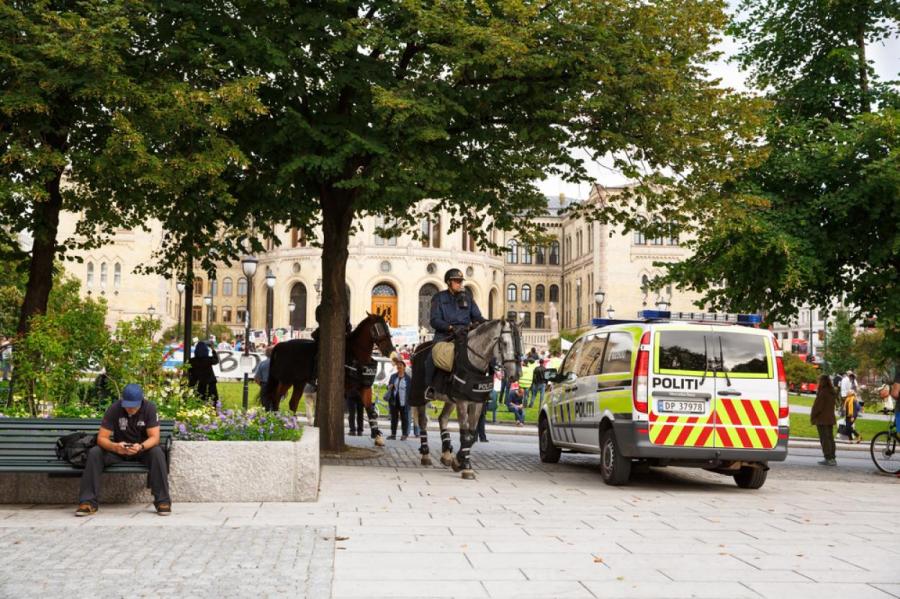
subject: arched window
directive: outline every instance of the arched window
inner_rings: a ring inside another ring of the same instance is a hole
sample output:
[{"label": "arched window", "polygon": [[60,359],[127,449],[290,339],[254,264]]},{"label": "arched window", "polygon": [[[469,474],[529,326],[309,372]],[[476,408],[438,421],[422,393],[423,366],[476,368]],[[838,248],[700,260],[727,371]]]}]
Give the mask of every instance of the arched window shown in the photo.
[{"label": "arched window", "polygon": [[546,250],[543,246],[539,246],[535,248],[535,260],[537,265],[541,265],[545,264],[545,260]]},{"label": "arched window", "polygon": [[105,289],[107,282],[108,270],[107,263],[103,262],[105,263],[101,263],[100,270],[100,288]]},{"label": "arched window", "polygon": [[226,277],[223,281],[222,288],[222,296],[231,296],[233,292],[233,281],[230,277]]},{"label": "arched window", "polygon": [[304,283],[297,283],[292,286],[290,294],[290,301],[294,304],[295,308],[290,314],[290,325],[295,330],[307,328],[307,291]]},{"label": "arched window", "polygon": [[193,288],[193,294],[196,296],[203,296],[203,287],[204,289],[203,279],[199,278],[195,278]]},{"label": "arched window", "polygon": [[560,249],[560,245],[558,241],[552,242],[550,247],[549,264],[552,265],[560,265],[560,255],[559,257]]},{"label": "arched window", "polygon": [[114,288],[118,289],[121,285],[121,279],[122,271],[121,264],[117,262],[114,266]]},{"label": "arched window", "polygon": [[535,312],[535,329],[544,329],[545,327],[544,319],[545,313],[543,312]]},{"label": "arched window", "polygon": [[508,246],[507,263],[514,264],[518,263],[518,244],[516,240],[511,240],[508,242]]},{"label": "arched window", "polygon": [[94,266],[93,262],[87,262],[86,281],[86,286],[89,288],[93,287],[94,279]]},{"label": "arched window", "polygon": [[531,286],[528,284],[523,284],[521,288],[521,301],[525,303],[531,303]]},{"label": "arched window", "polygon": [[427,283],[420,288],[418,296],[418,324],[420,328],[423,327],[431,332],[432,330],[430,323],[430,319],[431,303],[433,296],[439,292],[438,287],[431,283]]},{"label": "arched window", "polygon": [[509,284],[507,288],[507,302],[517,302],[517,288],[515,284]]},{"label": "arched window", "polygon": [[524,317],[522,325],[522,328],[530,329],[531,327],[531,311],[527,311],[523,313]]},{"label": "arched window", "polygon": [[215,278],[211,278],[209,281],[209,294],[213,296],[216,296],[218,292],[218,282]]},{"label": "arched window", "polygon": [[247,296],[247,278],[239,278],[237,286],[237,296]]},{"label": "arched window", "polygon": [[545,285],[540,284],[535,287],[535,301],[538,303],[543,303],[545,300]]},{"label": "arched window", "polygon": [[527,246],[523,245],[521,249],[522,249],[522,264],[532,264],[532,257],[531,248]]},{"label": "arched window", "polygon": [[551,285],[549,289],[549,302],[559,302],[559,287],[556,285]]}]

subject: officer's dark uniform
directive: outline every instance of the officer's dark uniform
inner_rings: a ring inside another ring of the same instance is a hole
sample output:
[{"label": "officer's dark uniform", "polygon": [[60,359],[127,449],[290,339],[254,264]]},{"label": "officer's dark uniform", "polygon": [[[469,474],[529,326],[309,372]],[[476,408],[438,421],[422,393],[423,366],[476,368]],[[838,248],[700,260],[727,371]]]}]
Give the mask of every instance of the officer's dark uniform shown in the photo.
[{"label": "officer's dark uniform", "polygon": [[[437,342],[449,339],[461,328],[480,323],[485,320],[469,292],[464,287],[460,292],[454,295],[449,289],[441,291],[433,296],[431,303],[430,318],[430,325],[435,331],[433,340]],[[435,366],[430,352],[425,365],[426,385],[431,386],[434,378]],[[445,274],[445,282],[449,283],[450,279],[463,278],[462,273],[457,269],[452,269]]]}]

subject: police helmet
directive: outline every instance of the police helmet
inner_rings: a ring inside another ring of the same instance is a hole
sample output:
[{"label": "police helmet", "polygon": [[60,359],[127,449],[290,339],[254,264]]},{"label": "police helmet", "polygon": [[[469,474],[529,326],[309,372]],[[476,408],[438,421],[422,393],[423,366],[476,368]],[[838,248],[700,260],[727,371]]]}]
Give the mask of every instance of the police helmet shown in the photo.
[{"label": "police helmet", "polygon": [[444,279],[445,284],[447,284],[453,279],[457,279],[461,281],[465,279],[465,278],[461,270],[457,268],[452,268],[445,272]]}]

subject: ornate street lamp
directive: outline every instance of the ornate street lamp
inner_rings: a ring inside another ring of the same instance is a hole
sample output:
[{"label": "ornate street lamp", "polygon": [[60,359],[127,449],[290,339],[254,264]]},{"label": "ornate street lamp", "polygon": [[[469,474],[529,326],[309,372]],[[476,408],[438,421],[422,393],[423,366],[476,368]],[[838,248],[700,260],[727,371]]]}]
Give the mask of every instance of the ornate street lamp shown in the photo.
[{"label": "ornate street lamp", "polygon": [[289,326],[293,334],[293,314],[296,308],[296,303],[292,300],[288,303],[289,315]]},{"label": "ornate street lamp", "polygon": [[668,310],[670,303],[660,295],[656,300],[656,306],[659,311],[664,311]]},{"label": "ornate street lamp", "polygon": [[177,324],[176,331],[176,343],[181,337],[181,318],[182,296],[185,290],[185,284],[181,281],[176,281],[176,289],[178,293],[179,298],[178,303]]},{"label": "ornate street lamp", "polygon": [[[268,300],[267,302],[266,332],[267,340],[267,344],[271,344],[272,340],[273,316]],[[269,269],[265,278],[266,284],[270,294],[275,287],[276,281],[274,273]]]},{"label": "ornate street lamp", "polygon": [[615,314],[615,310],[611,304],[607,309],[607,314],[609,319],[614,319]]},{"label": "ornate street lamp", "polygon": [[602,305],[604,301],[605,297],[605,292],[601,289],[598,288],[594,293],[594,298],[597,305],[597,313],[598,317],[602,317]]},{"label": "ornate street lamp", "polygon": [[252,280],[258,265],[258,259],[254,256],[247,256],[241,260],[242,271],[247,281],[246,324],[244,342],[244,354],[241,361],[244,374],[243,381],[243,389],[242,404],[245,411],[249,408],[249,372],[252,367],[252,359],[250,355],[251,306],[252,292],[253,287]]}]

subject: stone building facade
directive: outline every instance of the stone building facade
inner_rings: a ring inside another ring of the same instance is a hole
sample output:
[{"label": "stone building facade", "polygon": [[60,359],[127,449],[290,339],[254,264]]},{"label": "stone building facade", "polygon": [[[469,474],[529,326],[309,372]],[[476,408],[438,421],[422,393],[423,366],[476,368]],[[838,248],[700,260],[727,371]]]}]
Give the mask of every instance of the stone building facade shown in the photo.
[{"label": "stone building facade", "polygon": [[[566,197],[548,198],[547,214],[541,220],[549,241],[540,249],[520,243],[511,232],[491,231],[491,239],[506,249],[501,255],[477,250],[468,231],[449,231],[449,216],[426,202],[421,207],[430,215],[419,223],[422,240],[407,234],[392,238],[380,237],[376,230],[385,223],[376,217],[365,217],[350,242],[346,280],[351,322],[359,322],[367,312],[384,313],[392,327],[416,328],[426,334],[431,296],[444,287],[443,274],[452,267],[465,271],[466,284],[486,317],[498,317],[514,310],[524,321],[524,340],[527,346],[543,347],[561,331],[584,330],[600,312],[606,317],[611,307],[618,318],[636,317],[637,310],[654,307],[659,295],[675,310],[697,310],[691,303],[697,297],[667,288],[660,293],[646,291],[646,281],[659,271],[653,261],[676,261],[688,255],[677,239],[646,240],[639,234],[619,234],[615,229],[566,214]],[[82,262],[66,262],[68,273],[82,281],[82,292],[108,300],[110,325],[123,318],[154,313],[166,328],[177,323],[183,298],[177,291],[175,278],[135,274],[135,267],[148,262],[153,251],[159,247],[162,233],[158,223],[145,230],[118,230],[109,246],[81,253]],[[297,231],[280,225],[268,232],[267,250],[259,256],[259,266],[252,280],[251,323],[254,330],[288,329],[307,332],[316,327],[314,312],[321,296],[321,252]],[[193,308],[195,335],[208,321],[227,326],[237,335],[244,331],[248,284],[238,264],[219,266],[212,280],[203,271],[195,278]],[[586,203],[602,203],[623,189],[595,185]],[[60,237],[72,234],[77,218],[69,213],[61,219]],[[601,307],[593,297],[598,288],[606,294]],[[271,290],[265,280],[270,272],[275,278]]]}]

